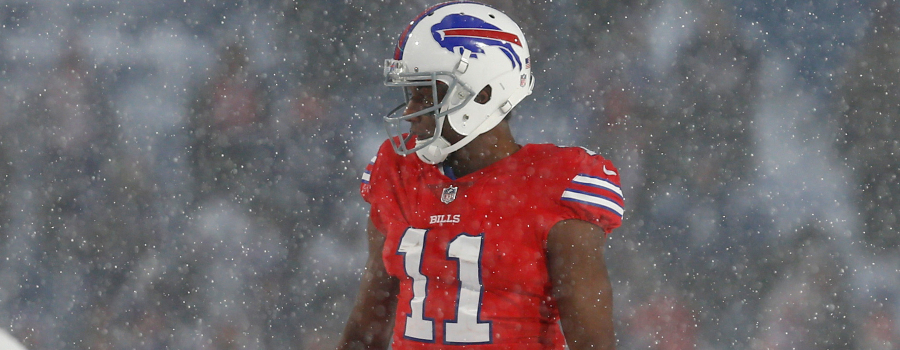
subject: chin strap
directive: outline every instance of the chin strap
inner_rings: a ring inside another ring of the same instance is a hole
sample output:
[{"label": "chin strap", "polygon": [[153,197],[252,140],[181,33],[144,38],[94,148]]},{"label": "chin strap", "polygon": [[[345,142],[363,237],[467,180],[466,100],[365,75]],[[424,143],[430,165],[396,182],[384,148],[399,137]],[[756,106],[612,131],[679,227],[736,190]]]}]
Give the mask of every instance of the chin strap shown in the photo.
[{"label": "chin strap", "polygon": [[[472,141],[480,135],[490,130],[490,127],[484,131],[482,127],[478,127],[475,131],[464,137],[464,138],[452,145],[446,139],[441,136],[437,136],[433,141],[429,139],[421,141],[417,140],[417,145],[424,143],[431,143],[415,152],[417,156],[425,163],[434,165],[444,161],[450,154],[460,149]],[[512,104],[508,101],[496,110],[488,119],[503,118],[512,108]],[[499,122],[494,124],[491,128],[495,127]]]},{"label": "chin strap", "polygon": [[[437,164],[445,160],[452,151],[447,152],[443,151],[452,147],[448,141],[441,136],[437,136],[435,140],[428,145],[416,151],[417,156],[424,162],[432,165]],[[431,140],[421,141],[416,140],[417,144],[430,141]]]}]

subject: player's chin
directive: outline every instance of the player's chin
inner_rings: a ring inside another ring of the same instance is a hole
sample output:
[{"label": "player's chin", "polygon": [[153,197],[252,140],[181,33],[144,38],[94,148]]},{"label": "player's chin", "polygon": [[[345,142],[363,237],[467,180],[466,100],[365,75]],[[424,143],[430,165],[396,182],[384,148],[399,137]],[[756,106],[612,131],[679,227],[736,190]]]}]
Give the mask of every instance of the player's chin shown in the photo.
[{"label": "player's chin", "polygon": [[415,135],[416,139],[419,140],[425,140],[431,138],[434,134],[433,130],[427,130],[426,128],[419,126],[418,128],[417,125],[413,125],[413,126],[410,130],[410,134]]},{"label": "player's chin", "polygon": [[434,135],[435,128],[433,123],[423,122],[413,122],[410,127],[410,134],[415,135],[417,139],[422,140],[430,138]]},{"label": "player's chin", "polygon": [[433,134],[423,134],[413,133],[414,136],[415,134],[415,139],[418,141],[422,141],[427,140],[433,137]]}]

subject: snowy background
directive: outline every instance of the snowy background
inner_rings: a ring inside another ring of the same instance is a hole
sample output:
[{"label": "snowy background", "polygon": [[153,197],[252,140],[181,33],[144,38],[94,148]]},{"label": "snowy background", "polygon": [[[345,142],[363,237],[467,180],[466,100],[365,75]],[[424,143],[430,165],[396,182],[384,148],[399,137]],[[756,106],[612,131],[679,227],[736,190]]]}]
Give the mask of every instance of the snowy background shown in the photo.
[{"label": "snowy background", "polygon": [[[384,136],[379,117],[400,101],[400,93],[381,86],[381,65],[407,22],[432,2],[407,0],[360,1],[0,0],[0,327],[32,349],[329,349],[336,343],[354,298],[365,256],[364,232],[368,206],[358,196],[358,177]],[[611,234],[607,254],[615,291],[617,333],[621,349],[900,349],[900,57],[900,5],[891,0],[531,0],[488,0],[518,21],[529,39],[537,84],[535,93],[517,109],[512,125],[520,142],[587,146],[600,152],[620,167],[627,206],[624,226]]]}]

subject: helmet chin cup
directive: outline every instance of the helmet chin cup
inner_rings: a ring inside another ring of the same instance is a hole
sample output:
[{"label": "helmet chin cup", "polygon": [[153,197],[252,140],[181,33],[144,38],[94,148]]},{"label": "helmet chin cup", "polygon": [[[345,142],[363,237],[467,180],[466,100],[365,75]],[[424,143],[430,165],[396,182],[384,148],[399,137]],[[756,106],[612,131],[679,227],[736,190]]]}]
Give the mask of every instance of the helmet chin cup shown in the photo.
[{"label": "helmet chin cup", "polygon": [[447,140],[440,136],[435,136],[434,140],[428,139],[429,140],[416,141],[418,149],[418,144],[428,144],[415,152],[421,161],[432,165],[437,164],[445,160],[450,152],[444,154],[443,150],[451,146],[451,145]]}]

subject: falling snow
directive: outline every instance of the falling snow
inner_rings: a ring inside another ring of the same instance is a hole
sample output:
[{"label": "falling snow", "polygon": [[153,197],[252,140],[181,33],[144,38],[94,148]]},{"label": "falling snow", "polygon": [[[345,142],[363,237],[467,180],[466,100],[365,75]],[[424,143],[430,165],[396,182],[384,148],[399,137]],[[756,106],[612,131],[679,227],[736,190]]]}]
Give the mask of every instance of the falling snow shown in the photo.
[{"label": "falling snow", "polygon": [[[320,349],[334,346],[353,302],[365,260],[365,226],[369,209],[358,194],[359,175],[385,137],[380,117],[403,98],[382,84],[382,60],[391,56],[397,35],[430,1],[282,0],[252,1],[8,0],[0,2],[0,337],[0,345],[14,338],[28,349]],[[621,349],[896,349],[900,344],[900,43],[900,6],[891,1],[633,0],[628,1],[488,0],[517,20],[529,39],[537,85],[534,93],[515,110],[512,126],[519,142],[586,146],[612,160],[620,170],[628,206],[623,226],[612,233],[606,253],[615,293],[615,327]]]}]

